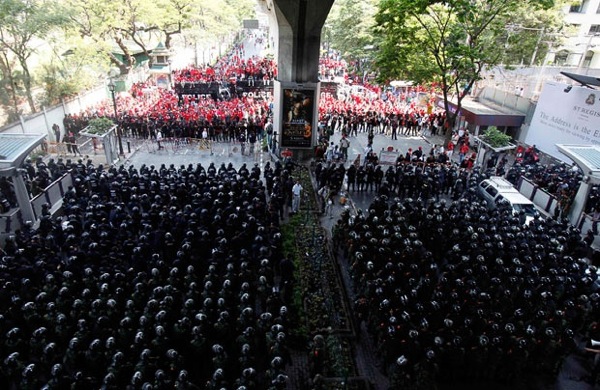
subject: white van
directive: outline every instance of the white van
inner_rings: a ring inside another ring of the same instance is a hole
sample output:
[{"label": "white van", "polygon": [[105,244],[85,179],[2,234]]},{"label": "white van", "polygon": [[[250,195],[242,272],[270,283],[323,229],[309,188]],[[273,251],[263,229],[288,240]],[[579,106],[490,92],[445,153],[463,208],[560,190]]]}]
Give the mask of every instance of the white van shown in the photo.
[{"label": "white van", "polygon": [[523,211],[526,217],[526,223],[528,223],[537,216],[540,216],[533,202],[520,193],[511,183],[502,177],[494,176],[481,182],[478,187],[478,194],[486,201],[489,208],[494,209],[503,202],[508,202],[513,208],[515,215],[519,215]]}]

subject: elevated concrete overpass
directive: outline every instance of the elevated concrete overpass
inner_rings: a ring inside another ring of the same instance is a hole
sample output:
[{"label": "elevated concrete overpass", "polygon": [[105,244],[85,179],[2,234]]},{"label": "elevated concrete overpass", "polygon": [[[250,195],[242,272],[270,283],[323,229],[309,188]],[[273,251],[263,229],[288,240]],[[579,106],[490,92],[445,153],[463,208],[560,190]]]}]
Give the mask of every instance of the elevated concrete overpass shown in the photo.
[{"label": "elevated concrete overpass", "polygon": [[274,91],[274,128],[277,133],[279,145],[283,148],[288,148],[294,152],[294,156],[301,159],[310,156],[317,141],[318,106],[320,85],[318,77],[321,31],[335,0],[258,0],[270,19],[270,27],[275,38],[275,50],[278,69],[278,75]]}]

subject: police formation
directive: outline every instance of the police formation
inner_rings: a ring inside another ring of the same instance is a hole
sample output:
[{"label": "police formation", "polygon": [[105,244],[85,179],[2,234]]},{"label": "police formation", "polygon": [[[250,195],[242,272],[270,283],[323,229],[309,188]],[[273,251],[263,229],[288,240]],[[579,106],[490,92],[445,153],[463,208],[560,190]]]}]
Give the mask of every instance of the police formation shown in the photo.
[{"label": "police formation", "polygon": [[[576,165],[570,166],[564,163],[556,164],[542,164],[538,162],[527,164],[517,162],[511,166],[506,175],[507,180],[516,185],[522,177],[527,179],[537,186],[560,200],[562,206],[567,209],[574,199],[583,178],[583,173]],[[597,186],[591,192],[586,203],[586,211],[588,212],[597,206]]]},{"label": "police formation", "polygon": [[[562,219],[551,218],[546,220],[538,217],[527,225],[507,204],[490,211],[477,197],[473,187],[483,176],[475,169],[471,174],[459,170],[458,175],[465,175],[464,189],[434,183],[447,168],[437,166],[425,167],[409,164],[392,170],[396,175],[385,176],[378,187],[388,186],[388,190],[376,196],[367,210],[344,211],[334,230],[334,241],[348,260],[356,298],[354,307],[357,321],[365,324],[377,343],[377,350],[393,389],[432,389],[438,381],[447,383],[495,381],[515,385],[532,378],[555,378],[564,358],[574,350],[577,337],[585,334],[591,322],[598,318],[600,299],[597,289],[597,269],[586,260],[587,248],[581,237],[581,232]],[[395,180],[398,175],[404,177],[410,171],[410,182]],[[435,197],[445,192],[458,193],[456,197]]]},{"label": "police formation", "polygon": [[472,192],[479,170],[475,169],[476,175],[472,175],[470,171],[451,164],[401,161],[395,165],[384,166],[376,163],[352,164],[346,169],[343,163],[316,163],[315,174],[319,188],[326,185],[335,191],[342,191],[346,189],[351,193],[369,192],[390,197],[397,195],[403,198],[408,197],[439,200],[447,196],[456,201],[468,191]]},{"label": "police formation", "polygon": [[74,184],[64,196],[64,217],[52,218],[46,209],[37,229],[27,226],[6,243],[0,271],[1,284],[0,295],[3,312],[0,316],[0,387],[4,389],[199,389],[286,389],[287,377],[284,370],[290,359],[286,344],[291,315],[281,292],[292,282],[281,261],[281,238],[278,215],[269,219],[269,205],[259,166],[235,168],[231,165],[149,166],[105,169],[80,161],[73,165]]}]

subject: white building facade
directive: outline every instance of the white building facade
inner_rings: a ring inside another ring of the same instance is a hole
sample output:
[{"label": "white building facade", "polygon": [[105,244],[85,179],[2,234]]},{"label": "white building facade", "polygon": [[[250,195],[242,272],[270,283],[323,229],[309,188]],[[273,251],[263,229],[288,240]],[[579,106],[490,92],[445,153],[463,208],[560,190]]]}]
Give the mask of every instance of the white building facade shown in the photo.
[{"label": "white building facade", "polygon": [[547,59],[552,65],[561,66],[574,67],[578,68],[580,73],[589,69],[596,69],[600,68],[600,0],[573,0],[570,4],[565,6],[564,10],[565,14],[564,22],[570,29],[575,32],[574,35],[566,37],[561,46],[550,53]]}]

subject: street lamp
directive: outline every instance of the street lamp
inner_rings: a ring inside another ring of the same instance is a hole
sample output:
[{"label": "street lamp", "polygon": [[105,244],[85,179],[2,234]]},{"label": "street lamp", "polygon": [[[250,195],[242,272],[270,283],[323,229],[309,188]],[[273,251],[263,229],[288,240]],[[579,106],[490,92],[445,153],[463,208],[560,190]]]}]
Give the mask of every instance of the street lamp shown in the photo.
[{"label": "street lamp", "polygon": [[110,80],[108,84],[108,88],[111,93],[112,97],[113,105],[114,112],[115,122],[117,126],[117,137],[118,141],[119,153],[121,156],[124,155],[123,147],[122,144],[121,131],[118,118],[118,114],[115,93],[116,85],[114,82],[113,78],[110,78]]}]

